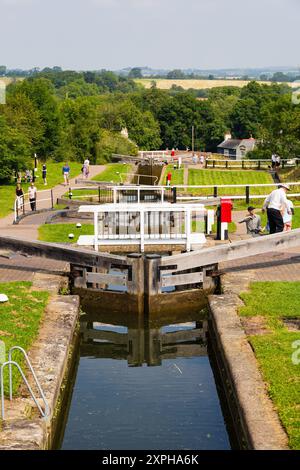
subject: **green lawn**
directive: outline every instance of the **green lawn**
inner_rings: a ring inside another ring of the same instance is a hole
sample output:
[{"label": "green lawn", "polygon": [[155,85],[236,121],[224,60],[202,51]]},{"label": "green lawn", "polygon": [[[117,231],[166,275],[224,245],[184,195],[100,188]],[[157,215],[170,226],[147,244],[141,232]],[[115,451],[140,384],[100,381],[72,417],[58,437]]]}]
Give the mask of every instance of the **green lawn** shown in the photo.
[{"label": "green lawn", "polygon": [[[0,340],[4,342],[6,350],[6,360],[8,357],[8,352],[11,347],[17,345],[22,347],[27,351],[30,347],[38,334],[39,327],[49,296],[48,292],[31,290],[32,284],[29,282],[12,282],[10,283],[0,283],[0,292],[6,294],[10,300],[6,303],[0,303]],[[20,383],[20,379],[19,374],[14,374],[14,394]],[[17,351],[14,356],[21,365],[24,363],[22,357]],[[7,382],[7,368],[5,374],[5,379],[6,385],[5,390],[8,391]]]},{"label": "green lawn", "polygon": [[[258,185],[250,189],[250,193],[259,195],[268,194],[274,188],[270,187],[260,187],[261,184],[273,184],[273,179],[267,172],[259,171],[235,171],[231,170],[227,171],[213,170],[205,170],[189,169],[189,174],[188,185],[237,185],[257,184]],[[221,188],[217,194],[224,196],[245,195],[245,188]],[[195,189],[191,188],[187,191],[192,194],[205,196],[209,195],[213,195],[213,188],[203,189]]]},{"label": "green lawn", "polygon": [[184,183],[184,170],[182,169],[175,169],[174,171],[174,166],[172,165],[168,165],[165,170],[164,176],[164,180],[161,184],[166,185],[166,181],[167,175],[170,171],[172,175],[171,182],[171,186],[178,185],[183,185]]},{"label": "green lawn", "polygon": [[300,365],[291,359],[300,357],[296,350],[300,351],[300,336],[299,331],[289,331],[283,323],[283,318],[300,319],[300,282],[259,282],[251,284],[249,292],[240,294],[245,305],[238,310],[242,317],[255,317],[259,316],[263,318],[269,330],[268,334],[250,336],[249,339],[259,363],[262,374],[267,385],[269,394],[276,408],[289,437],[289,444],[292,449],[300,450]]},{"label": "green lawn", "polygon": [[[48,242],[59,243],[76,243],[80,235],[94,235],[94,228],[93,224],[83,224],[81,228],[77,228],[75,224],[47,224],[39,227],[39,240]],[[69,234],[74,233],[74,239],[69,239]]]},{"label": "green lawn", "polygon": [[[64,163],[59,163],[47,162],[47,179],[48,185],[45,187],[42,178],[42,163],[39,164],[36,181],[35,183],[38,190],[50,189],[55,186],[63,182],[62,167]],[[14,210],[15,193],[16,185],[13,183],[9,184],[3,185],[0,186],[0,217],[4,217]],[[70,162],[71,174],[70,173],[71,178],[78,176],[81,172],[82,163],[76,162]],[[29,185],[26,183],[21,183],[25,194]]]},{"label": "green lawn", "polygon": [[127,181],[126,180],[126,174],[135,172],[132,165],[130,164],[114,163],[116,164],[111,164],[107,165],[105,170],[99,174],[92,178],[92,180],[97,181],[106,182],[121,183],[122,181],[120,175],[120,173],[123,177],[123,182]]}]

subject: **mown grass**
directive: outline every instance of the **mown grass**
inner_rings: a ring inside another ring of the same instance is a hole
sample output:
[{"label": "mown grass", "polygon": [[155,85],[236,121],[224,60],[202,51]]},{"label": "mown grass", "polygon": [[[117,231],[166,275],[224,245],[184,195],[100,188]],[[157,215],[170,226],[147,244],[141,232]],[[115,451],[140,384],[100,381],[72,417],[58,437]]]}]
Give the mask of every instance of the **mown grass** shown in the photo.
[{"label": "mown grass", "polygon": [[286,430],[289,437],[289,444],[292,449],[300,450],[300,362],[300,349],[299,345],[300,335],[298,331],[289,331],[284,324],[283,318],[300,319],[300,282],[257,282],[251,284],[249,291],[240,295],[245,304],[239,310],[239,314],[243,317],[263,317],[269,330],[268,334],[250,336],[249,340],[253,348],[263,376],[268,388],[268,392],[277,410],[282,423]]},{"label": "mown grass", "polygon": [[[259,171],[250,171],[243,170],[239,171],[231,170],[226,171],[214,170],[205,170],[189,169],[188,185],[210,185],[214,186],[223,185],[240,185],[257,184],[257,186],[250,188],[250,193],[260,195],[268,194],[275,187],[261,187],[260,184],[272,184],[273,182],[272,177],[267,172]],[[220,188],[217,195],[226,196],[245,195],[245,188]],[[188,193],[205,196],[209,195],[213,195],[213,188],[188,188]]]},{"label": "mown grass", "polygon": [[122,181],[120,175],[120,173],[123,177],[123,182],[125,182],[126,178],[126,174],[135,172],[133,171],[132,165],[128,164],[117,163],[111,164],[110,164],[106,166],[105,170],[99,174],[93,177],[92,180],[97,181],[106,182],[121,183]]},{"label": "mown grass", "polygon": [[[5,294],[10,298],[8,302],[0,304],[0,340],[5,344],[6,354],[6,361],[8,358],[8,351],[13,346],[20,346],[27,351],[30,347],[38,334],[39,328],[49,296],[48,292],[31,290],[32,283],[28,282],[13,282],[9,283],[0,283],[0,292]],[[21,379],[18,373],[14,373],[13,391],[16,392],[20,383]],[[12,358],[17,360],[22,365],[24,364],[22,356],[17,351]],[[5,391],[8,392],[7,384],[8,382],[7,368],[5,374]]]},{"label": "mown grass", "polygon": [[[59,184],[63,182],[62,167],[64,163],[47,162],[47,186],[45,186],[42,177],[42,163],[39,163],[38,170],[36,174],[36,178],[35,185],[39,191],[44,190],[50,189]],[[14,210],[14,206],[16,185],[14,182],[10,184],[2,185],[0,187],[0,217],[5,217]],[[71,170],[70,177],[73,178],[79,175],[81,171],[82,164],[78,162],[70,162],[70,166]],[[22,187],[25,194],[27,191],[29,184],[22,182]],[[24,172],[21,173],[24,175]]]},{"label": "mown grass", "polygon": [[[75,224],[47,224],[39,227],[39,240],[48,242],[59,243],[68,243],[72,244],[77,242],[80,235],[94,235],[94,228],[93,224],[82,224],[82,228],[77,228]],[[74,233],[74,239],[69,239],[69,234]]]},{"label": "mown grass", "polygon": [[182,169],[174,169],[174,165],[168,165],[165,170],[164,177],[164,181],[161,183],[164,185],[168,184],[167,183],[166,179],[169,172],[171,172],[172,175],[171,180],[171,186],[178,185],[183,185],[184,183],[184,170]]}]

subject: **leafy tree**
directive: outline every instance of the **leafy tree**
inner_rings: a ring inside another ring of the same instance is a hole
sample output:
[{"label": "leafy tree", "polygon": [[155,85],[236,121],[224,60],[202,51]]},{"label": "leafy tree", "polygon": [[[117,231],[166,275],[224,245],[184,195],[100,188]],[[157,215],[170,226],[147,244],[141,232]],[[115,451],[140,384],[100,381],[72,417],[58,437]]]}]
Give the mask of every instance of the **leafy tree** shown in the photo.
[{"label": "leafy tree", "polygon": [[142,69],[138,67],[136,67],[131,69],[128,75],[129,78],[135,79],[139,78],[143,78],[142,71]]}]

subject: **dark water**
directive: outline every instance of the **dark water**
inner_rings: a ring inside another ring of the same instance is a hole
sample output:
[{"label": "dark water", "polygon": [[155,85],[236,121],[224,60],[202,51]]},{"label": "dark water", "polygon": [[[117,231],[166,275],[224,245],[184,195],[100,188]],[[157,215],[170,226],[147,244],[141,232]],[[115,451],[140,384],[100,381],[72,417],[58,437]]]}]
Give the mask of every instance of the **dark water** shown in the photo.
[{"label": "dark water", "polygon": [[139,319],[127,319],[121,316],[108,325],[107,316],[93,313],[82,317],[82,339],[76,380],[61,446],[62,449],[89,449],[98,450],[115,449],[138,450],[169,449],[176,450],[189,449],[193,450],[230,449],[230,444],[206,347],[206,322],[199,319],[181,318],[174,325],[167,317],[155,323]]}]

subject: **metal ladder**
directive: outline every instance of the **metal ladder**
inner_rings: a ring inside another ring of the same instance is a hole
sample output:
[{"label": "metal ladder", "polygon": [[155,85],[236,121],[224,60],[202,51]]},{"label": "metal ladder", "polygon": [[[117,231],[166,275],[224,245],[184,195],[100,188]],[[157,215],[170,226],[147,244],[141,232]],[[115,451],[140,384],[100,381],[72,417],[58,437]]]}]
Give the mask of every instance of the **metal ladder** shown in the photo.
[{"label": "metal ladder", "polygon": [[[49,406],[41,386],[34,371],[27,354],[25,350],[18,346],[13,346],[9,351],[8,357],[8,361],[1,365],[0,373],[1,395],[1,414],[2,420],[5,420],[5,414],[4,391],[4,371],[5,367],[9,366],[9,396],[11,402],[12,400],[12,366],[16,367],[21,375],[24,382],[35,404],[39,410],[42,417],[45,418],[49,417],[50,411]],[[30,385],[29,384],[23,371],[19,364],[11,359],[14,351],[19,350],[23,355],[28,367],[31,372],[40,395],[44,404],[44,410],[40,405]]]}]

